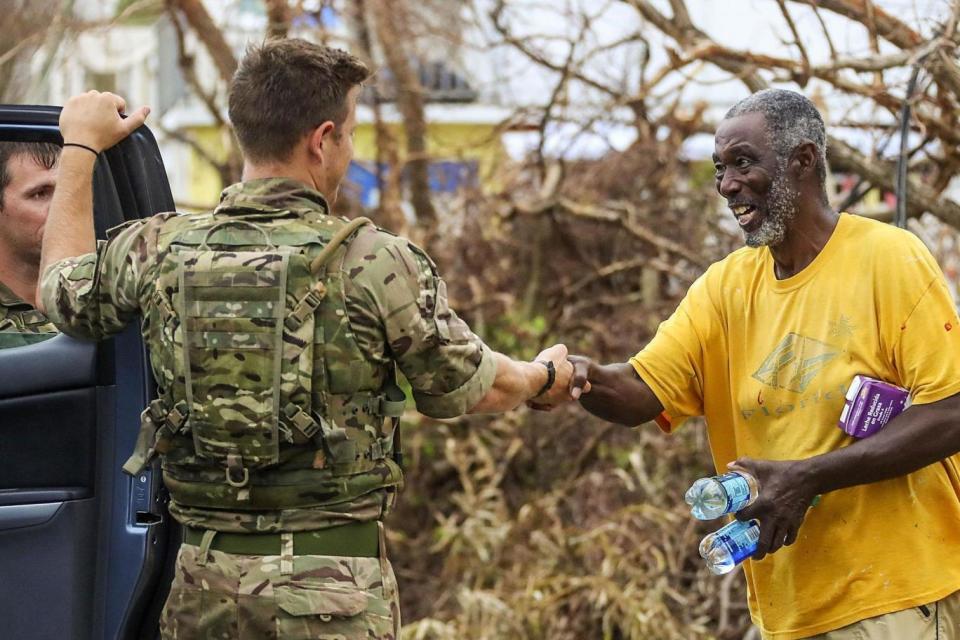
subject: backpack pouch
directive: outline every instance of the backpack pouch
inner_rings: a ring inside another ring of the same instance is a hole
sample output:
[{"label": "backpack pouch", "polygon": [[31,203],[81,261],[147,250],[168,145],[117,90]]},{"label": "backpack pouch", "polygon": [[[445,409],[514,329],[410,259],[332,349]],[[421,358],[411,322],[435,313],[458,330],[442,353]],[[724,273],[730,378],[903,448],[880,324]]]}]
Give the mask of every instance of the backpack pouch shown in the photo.
[{"label": "backpack pouch", "polygon": [[239,456],[243,467],[256,469],[276,463],[279,458],[278,424],[280,379],[288,254],[277,250],[243,252],[204,250],[180,252],[179,280],[180,307],[183,311],[183,367],[191,430],[198,455],[226,461],[228,456]]}]

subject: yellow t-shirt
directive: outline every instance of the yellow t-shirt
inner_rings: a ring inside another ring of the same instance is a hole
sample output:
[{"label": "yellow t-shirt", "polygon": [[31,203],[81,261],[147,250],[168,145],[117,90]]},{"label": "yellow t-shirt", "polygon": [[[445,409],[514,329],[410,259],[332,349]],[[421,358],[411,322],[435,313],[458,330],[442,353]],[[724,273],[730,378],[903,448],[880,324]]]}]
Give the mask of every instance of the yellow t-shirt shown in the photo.
[{"label": "yellow t-shirt", "polygon": [[[663,404],[670,431],[688,417],[705,415],[713,459],[718,471],[740,456],[778,460],[807,458],[853,444],[837,425],[847,385],[858,373],[910,388],[913,404],[931,403],[960,392],[960,321],[937,264],[922,243],[909,232],[844,213],[825,247],[810,265],[791,278],[777,281],[770,250],[742,248],[714,265],[694,283],[676,311],[631,363]],[[870,617],[931,602],[960,589],[960,457],[955,456],[903,477],[833,492],[808,512],[796,542],[759,562],[745,562],[751,615],[766,637],[787,640],[818,634]]]}]

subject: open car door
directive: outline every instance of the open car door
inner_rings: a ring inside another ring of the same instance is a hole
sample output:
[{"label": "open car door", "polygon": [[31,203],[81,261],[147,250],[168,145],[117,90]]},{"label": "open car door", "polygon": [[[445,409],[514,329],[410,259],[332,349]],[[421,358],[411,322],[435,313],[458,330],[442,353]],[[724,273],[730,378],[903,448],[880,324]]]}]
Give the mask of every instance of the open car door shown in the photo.
[{"label": "open car door", "polygon": [[[158,466],[133,479],[120,470],[132,450],[139,430],[139,413],[155,395],[139,327],[131,325],[123,334],[101,343],[85,342],[62,335],[0,349],[0,637],[24,640],[156,638],[159,612],[169,580],[165,574],[172,566],[171,551],[178,544],[179,528],[170,522]],[[147,127],[143,127],[98,158],[93,179],[96,238],[104,239],[106,230],[122,222],[175,209],[157,143]],[[59,107],[0,106],[0,141],[61,142],[58,126]]]}]

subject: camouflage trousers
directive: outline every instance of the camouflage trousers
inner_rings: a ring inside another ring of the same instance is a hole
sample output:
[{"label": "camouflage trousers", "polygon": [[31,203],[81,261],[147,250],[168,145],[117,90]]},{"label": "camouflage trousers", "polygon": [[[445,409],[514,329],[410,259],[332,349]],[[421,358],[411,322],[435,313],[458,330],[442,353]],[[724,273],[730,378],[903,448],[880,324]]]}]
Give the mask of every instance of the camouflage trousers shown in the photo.
[{"label": "camouflage trousers", "polygon": [[247,639],[395,640],[399,638],[400,618],[397,585],[391,564],[384,558],[303,555],[279,556],[235,555],[211,549],[203,559],[198,546],[183,544],[178,554],[175,576],[161,618],[161,637],[165,640]]}]

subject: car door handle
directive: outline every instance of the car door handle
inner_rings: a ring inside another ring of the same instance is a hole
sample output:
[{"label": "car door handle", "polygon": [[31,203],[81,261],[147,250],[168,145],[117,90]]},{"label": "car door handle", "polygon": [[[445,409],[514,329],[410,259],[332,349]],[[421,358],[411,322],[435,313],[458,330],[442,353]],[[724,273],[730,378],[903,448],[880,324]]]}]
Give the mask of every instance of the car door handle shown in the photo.
[{"label": "car door handle", "polygon": [[0,506],[0,531],[5,531],[44,524],[54,517],[63,504],[62,502],[50,502],[46,503]]}]

